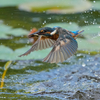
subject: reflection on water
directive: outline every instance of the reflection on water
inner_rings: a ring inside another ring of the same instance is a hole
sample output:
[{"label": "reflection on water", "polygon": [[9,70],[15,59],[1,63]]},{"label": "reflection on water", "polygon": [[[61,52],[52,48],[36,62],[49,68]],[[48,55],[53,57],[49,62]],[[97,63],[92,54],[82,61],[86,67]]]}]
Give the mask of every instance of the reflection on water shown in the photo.
[{"label": "reflection on water", "polygon": [[[5,78],[5,84],[3,90],[1,90],[1,97],[6,91],[6,94],[10,93],[12,96],[13,92],[15,95],[16,93],[17,99],[19,95],[20,96],[22,97],[23,96],[19,94],[24,94],[22,95],[27,97],[25,98],[31,98],[31,96],[35,97],[39,96],[40,97],[49,97],[64,99],[79,99],[77,98],[84,100],[91,99],[95,98],[97,100],[96,98],[99,98],[100,98],[99,94],[100,92],[100,58],[98,55],[94,56],[87,55],[83,54],[77,54],[77,55],[72,57],[65,62],[61,64],[53,64],[43,63],[40,61],[18,61],[13,62],[8,70],[8,71]],[[95,97],[95,95],[98,95],[98,97],[97,96]],[[4,95],[5,97],[8,95]],[[48,100],[50,99],[45,99]]]}]

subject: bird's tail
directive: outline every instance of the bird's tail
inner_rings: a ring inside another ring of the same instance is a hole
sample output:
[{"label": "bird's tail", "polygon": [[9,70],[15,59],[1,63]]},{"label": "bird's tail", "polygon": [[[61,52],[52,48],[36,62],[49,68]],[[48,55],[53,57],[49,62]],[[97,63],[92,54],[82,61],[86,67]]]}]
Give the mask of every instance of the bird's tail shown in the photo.
[{"label": "bird's tail", "polygon": [[84,30],[79,31],[79,30],[75,31],[70,31],[73,33],[74,33],[75,36],[78,35],[84,31]]},{"label": "bird's tail", "polygon": [[72,33],[71,32],[72,36],[73,37],[75,38],[76,37],[83,32],[85,31],[83,30],[80,31],[78,30],[76,31],[71,31]]},{"label": "bird's tail", "polygon": [[83,30],[79,31],[78,32],[79,35],[81,33],[85,31]]}]

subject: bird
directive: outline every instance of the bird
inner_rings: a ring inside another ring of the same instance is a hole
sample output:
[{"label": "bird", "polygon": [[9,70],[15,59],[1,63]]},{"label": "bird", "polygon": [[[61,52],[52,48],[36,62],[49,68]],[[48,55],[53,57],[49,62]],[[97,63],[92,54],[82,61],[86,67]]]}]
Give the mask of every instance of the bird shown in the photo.
[{"label": "bird", "polygon": [[53,27],[45,27],[41,28],[35,32],[33,31],[32,33],[32,30],[28,36],[28,38],[32,38],[34,39],[32,47],[27,51],[23,54],[18,57],[24,56],[29,54],[33,51],[36,51],[52,47],[52,49],[48,55],[43,59],[43,62],[53,63],[57,63],[61,62],[61,63],[69,58],[74,54],[76,53],[78,46],[78,44],[76,40],[77,36],[85,30],[79,31],[80,30],[74,31],[70,31],[61,27],[57,26]]}]

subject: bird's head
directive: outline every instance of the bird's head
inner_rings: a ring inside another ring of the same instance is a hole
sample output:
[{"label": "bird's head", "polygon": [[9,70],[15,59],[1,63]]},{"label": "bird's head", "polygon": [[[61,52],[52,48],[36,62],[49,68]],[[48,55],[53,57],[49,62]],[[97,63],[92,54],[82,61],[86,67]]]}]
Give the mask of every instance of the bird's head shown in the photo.
[{"label": "bird's head", "polygon": [[40,28],[39,30],[28,35],[29,38],[36,36],[42,35],[43,36],[51,36],[55,34],[57,33],[55,32],[57,32],[55,28],[45,27],[44,28]]}]

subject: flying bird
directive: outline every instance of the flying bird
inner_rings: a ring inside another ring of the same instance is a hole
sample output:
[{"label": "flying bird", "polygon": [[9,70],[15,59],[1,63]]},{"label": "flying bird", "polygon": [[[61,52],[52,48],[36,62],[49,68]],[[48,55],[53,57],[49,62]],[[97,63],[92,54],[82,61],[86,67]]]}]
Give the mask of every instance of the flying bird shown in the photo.
[{"label": "flying bird", "polygon": [[30,38],[33,38],[34,40],[32,47],[26,52],[23,54],[19,56],[19,57],[27,55],[31,53],[31,52],[37,50],[35,51],[40,50],[52,47],[52,49],[50,53],[43,59],[43,62],[53,63],[57,63],[62,62],[66,60],[71,56],[77,51],[78,45],[76,39],[77,36],[85,30],[79,31],[80,30],[75,31],[71,31],[64,29],[60,27],[52,27],[54,28],[48,27],[43,27],[45,28],[40,28],[38,31],[34,32],[29,32],[31,33],[27,36]]}]

